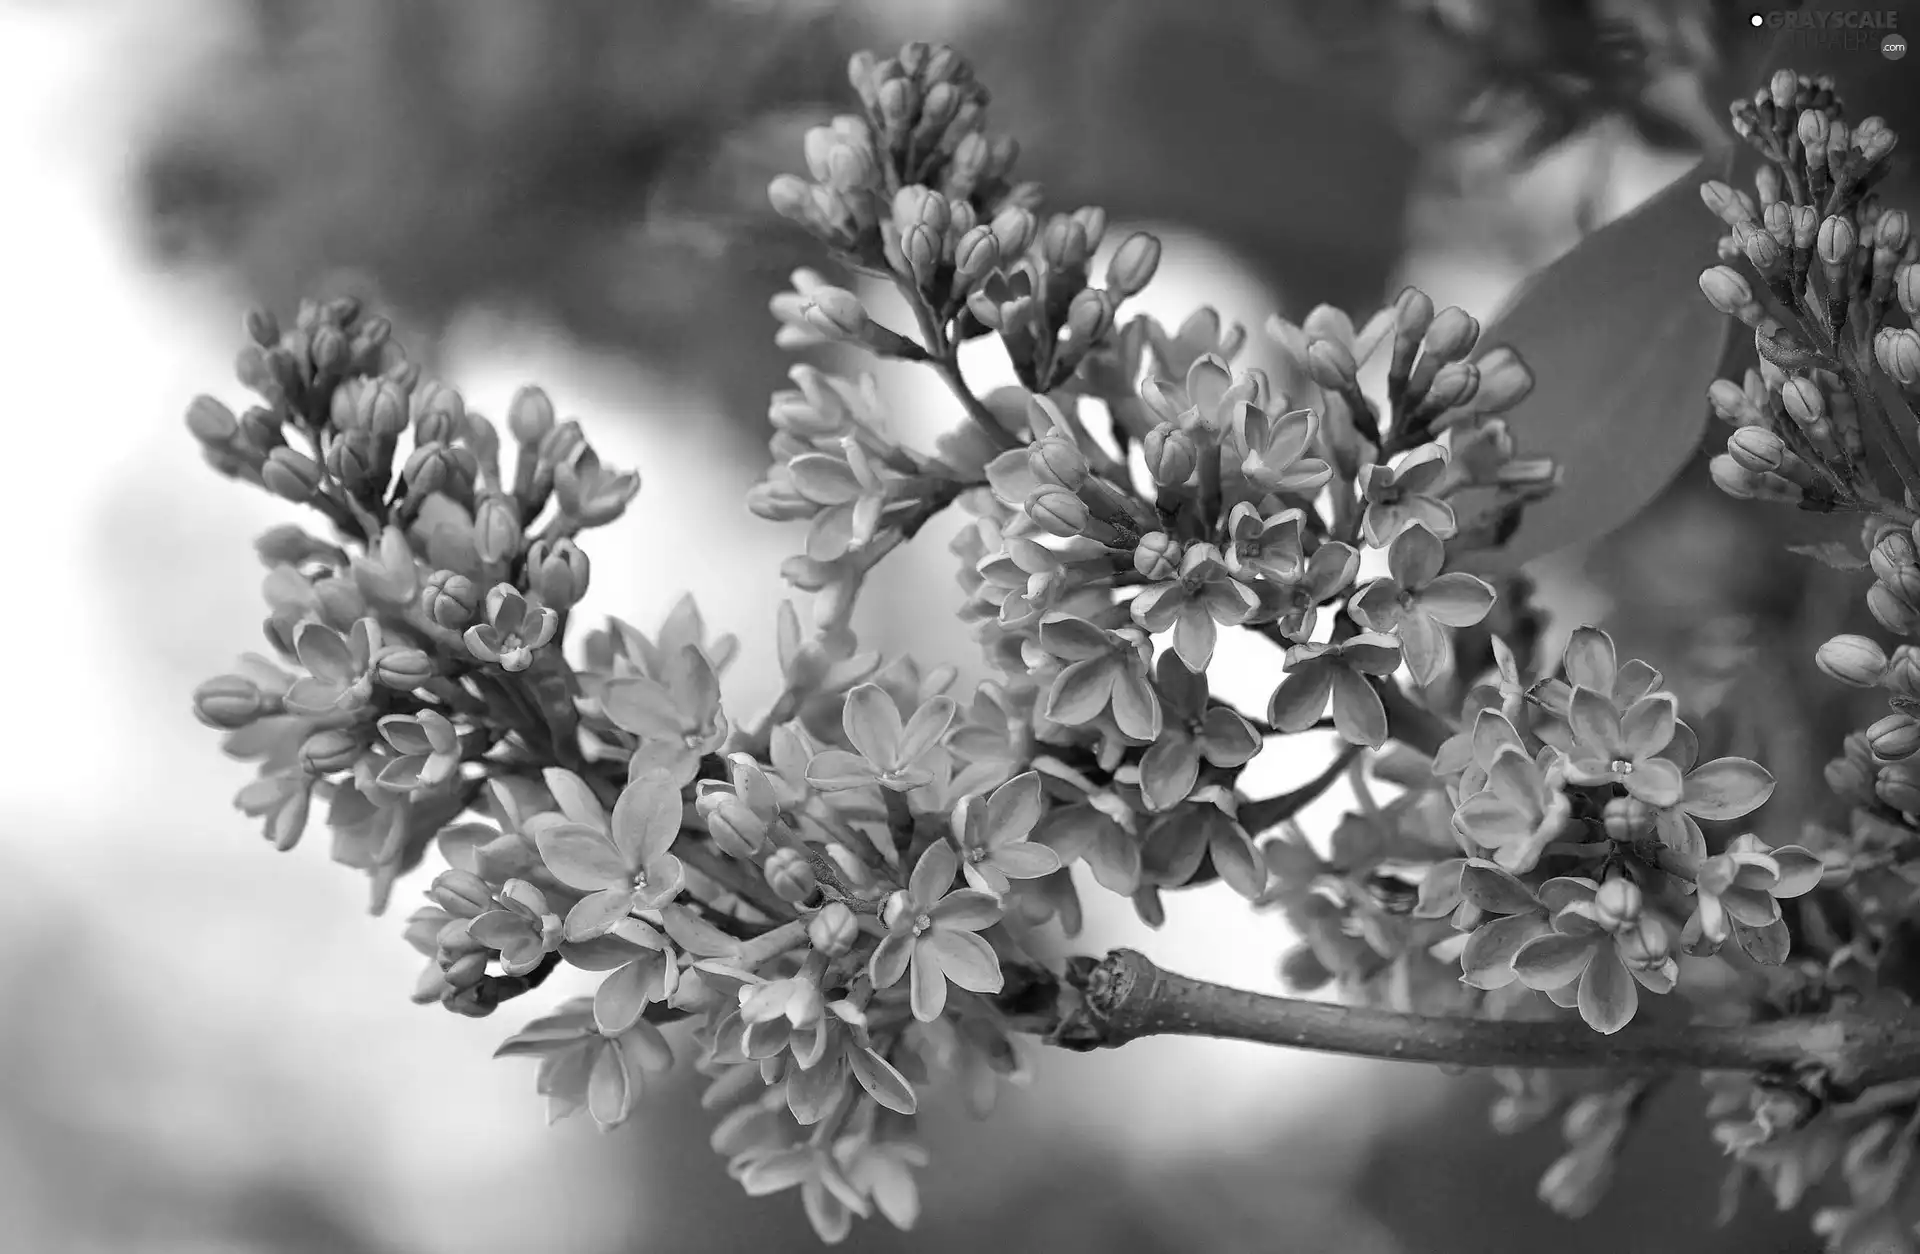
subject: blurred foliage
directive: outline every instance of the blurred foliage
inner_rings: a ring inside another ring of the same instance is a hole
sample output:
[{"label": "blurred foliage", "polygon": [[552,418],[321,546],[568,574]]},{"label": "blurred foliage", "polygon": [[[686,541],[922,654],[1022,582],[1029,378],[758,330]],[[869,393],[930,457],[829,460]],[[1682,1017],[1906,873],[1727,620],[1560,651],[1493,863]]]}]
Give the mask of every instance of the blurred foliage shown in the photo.
[{"label": "blurred foliage", "polygon": [[1651,143],[1685,146],[1700,129],[1698,102],[1655,89],[1677,77],[1689,81],[1711,59],[1718,0],[1483,0],[1427,5],[1368,0],[1334,6],[1302,0],[1061,0],[1047,5],[656,0],[218,0],[241,35],[187,96],[167,102],[141,177],[153,245],[167,258],[227,268],[253,301],[280,307],[317,286],[371,292],[416,326],[443,326],[476,304],[553,320],[583,343],[634,356],[711,388],[750,431],[785,367],[761,334],[766,297],[807,253],[766,207],[765,183],[842,88],[846,55],[875,29],[966,43],[986,80],[1002,85],[997,124],[1020,136],[1055,205],[1103,204],[1115,221],[1155,221],[1193,228],[1236,252],[1299,313],[1316,302],[1363,308],[1381,297],[1401,256],[1407,210],[1426,154],[1458,135],[1506,132],[1523,160],[1608,115],[1622,116]]}]

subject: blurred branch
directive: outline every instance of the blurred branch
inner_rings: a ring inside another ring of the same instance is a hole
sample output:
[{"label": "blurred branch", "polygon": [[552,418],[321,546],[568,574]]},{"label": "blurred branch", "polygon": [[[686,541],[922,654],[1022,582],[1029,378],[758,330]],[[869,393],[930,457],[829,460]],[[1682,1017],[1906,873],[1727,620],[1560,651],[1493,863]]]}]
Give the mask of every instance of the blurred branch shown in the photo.
[{"label": "blurred branch", "polygon": [[1736,1026],[1678,1025],[1638,1021],[1609,1036],[1596,1033],[1579,1020],[1509,1020],[1426,1016],[1273,996],[1221,986],[1163,970],[1139,952],[1118,948],[1101,960],[1075,958],[1065,977],[1054,981],[1055,1002],[1015,1025],[1043,1036],[1049,1043],[1083,1053],[1157,1035],[1206,1036],[1388,1060],[1480,1067],[1581,1068],[1658,1072],[1696,1070],[1795,1072],[1815,1069],[1841,1085],[1858,1086],[1920,1076],[1920,1020],[1839,1012]]}]

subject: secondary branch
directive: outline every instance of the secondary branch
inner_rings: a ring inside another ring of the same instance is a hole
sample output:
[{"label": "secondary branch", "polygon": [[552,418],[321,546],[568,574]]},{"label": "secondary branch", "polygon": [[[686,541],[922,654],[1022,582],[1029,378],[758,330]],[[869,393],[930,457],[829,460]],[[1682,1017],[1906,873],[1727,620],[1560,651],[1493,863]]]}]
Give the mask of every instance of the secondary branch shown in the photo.
[{"label": "secondary branch", "polygon": [[1812,1068],[1839,1085],[1851,1087],[1920,1076],[1920,1016],[1889,1019],[1849,1012],[1732,1026],[1635,1023],[1610,1036],[1595,1032],[1577,1019],[1515,1020],[1424,1016],[1266,995],[1217,985],[1165,971],[1137,951],[1119,948],[1102,960],[1076,959],[1062,980],[1033,980],[1008,990],[1017,1000],[1007,1008],[1016,1025],[1064,1048],[1085,1052],[1155,1035],[1208,1036],[1371,1058],[1472,1067],[1585,1068],[1661,1072],[1696,1070],[1802,1072]]}]

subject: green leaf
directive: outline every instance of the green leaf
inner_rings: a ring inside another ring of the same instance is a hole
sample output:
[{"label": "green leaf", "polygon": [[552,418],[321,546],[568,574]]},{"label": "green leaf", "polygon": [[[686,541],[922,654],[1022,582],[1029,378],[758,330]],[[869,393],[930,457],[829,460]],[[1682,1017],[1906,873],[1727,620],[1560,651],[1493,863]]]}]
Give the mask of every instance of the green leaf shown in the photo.
[{"label": "green leaf", "polygon": [[1791,545],[1786,548],[1788,552],[1814,559],[1833,569],[1845,572],[1854,572],[1867,568],[1867,559],[1853,551],[1851,547],[1839,541],[1827,541],[1822,543],[1802,545]]},{"label": "green leaf", "polygon": [[1562,548],[1597,539],[1629,521],[1653,500],[1698,450],[1709,412],[1705,398],[1734,322],[1712,309],[1698,294],[1697,275],[1715,261],[1714,243],[1722,226],[1701,204],[1698,187],[1706,179],[1727,177],[1731,149],[1710,154],[1637,209],[1594,232],[1532,279],[1481,338],[1477,357],[1504,343],[1518,351],[1535,373],[1535,390],[1510,416],[1521,456],[1554,458],[1563,472],[1562,486],[1544,501],[1528,506],[1515,533],[1500,550],[1478,555],[1470,562],[1477,571],[1504,570]]}]

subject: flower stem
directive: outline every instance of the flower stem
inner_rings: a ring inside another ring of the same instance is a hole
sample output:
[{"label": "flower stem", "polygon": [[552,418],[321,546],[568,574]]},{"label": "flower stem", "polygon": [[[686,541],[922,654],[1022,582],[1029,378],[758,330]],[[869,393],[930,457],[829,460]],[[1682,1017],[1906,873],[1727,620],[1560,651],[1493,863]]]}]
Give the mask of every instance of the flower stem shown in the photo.
[{"label": "flower stem", "polygon": [[1379,1059],[1478,1067],[1603,1068],[1620,1071],[1793,1071],[1816,1067],[1839,1085],[1855,1087],[1920,1075],[1920,1016],[1888,1017],[1841,1012],[1733,1026],[1634,1023],[1609,1036],[1597,1033],[1577,1019],[1509,1020],[1427,1016],[1271,996],[1217,985],[1167,972],[1136,951],[1119,948],[1100,961],[1079,958],[1059,985],[1052,1011],[1021,1016],[1020,1029],[1039,1032],[1049,1043],[1081,1052],[1157,1035],[1208,1036]]}]

